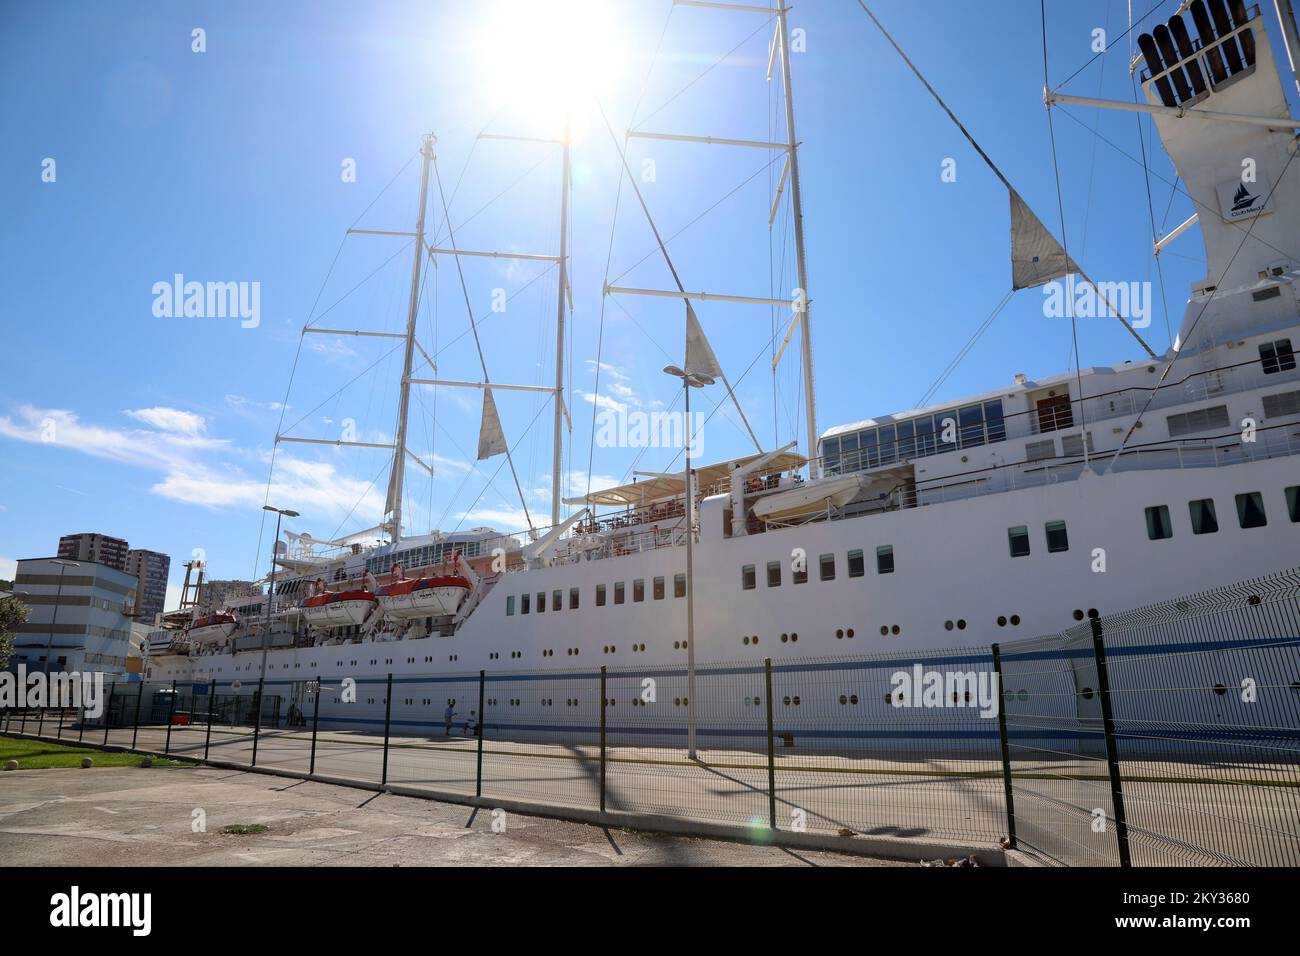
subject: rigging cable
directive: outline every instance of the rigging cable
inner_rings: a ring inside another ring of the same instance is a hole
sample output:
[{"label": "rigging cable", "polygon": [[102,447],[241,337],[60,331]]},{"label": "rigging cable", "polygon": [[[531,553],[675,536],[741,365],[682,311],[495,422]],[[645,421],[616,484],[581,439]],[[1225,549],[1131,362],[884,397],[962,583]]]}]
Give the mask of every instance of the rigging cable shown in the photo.
[{"label": "rigging cable", "polygon": [[[1086,469],[1089,461],[1089,437],[1087,428],[1078,339],[1078,329],[1073,300],[1073,288],[1067,290],[1067,309],[1070,318],[1074,352],[1077,391],[1078,397],[1080,433],[1083,463]],[[1049,107],[1047,114],[1053,166],[1061,229],[1061,244],[1067,264],[1072,261],[1069,256],[1066,221],[1052,114]],[[1044,89],[1049,89],[1047,33],[1046,27],[1045,0],[1040,0],[1040,14]]]},{"label": "rigging cable", "polygon": [[[490,391],[490,380],[477,329],[459,255],[453,254],[459,279],[482,371],[486,391]],[[456,249],[454,231],[450,223],[450,219],[436,158],[434,155],[432,163],[448,230],[448,239],[454,254]],[[510,449],[507,444],[506,457],[530,530],[534,527],[513,461]]]}]

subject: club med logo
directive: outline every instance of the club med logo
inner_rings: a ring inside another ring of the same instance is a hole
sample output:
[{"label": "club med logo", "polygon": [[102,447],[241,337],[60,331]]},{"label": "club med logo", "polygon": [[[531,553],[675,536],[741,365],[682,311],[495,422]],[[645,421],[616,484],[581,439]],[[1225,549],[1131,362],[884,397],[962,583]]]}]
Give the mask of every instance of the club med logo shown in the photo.
[{"label": "club med logo", "polygon": [[687,442],[687,434],[690,434],[690,454],[698,459],[702,454],[705,414],[700,412],[691,412],[691,423],[687,422],[685,412],[645,412],[620,409],[603,409],[596,417],[597,428],[596,443],[601,448],[683,448]]},{"label": "club med logo", "polygon": [[75,884],[68,893],[56,893],[51,898],[50,925],[60,928],[95,927],[130,927],[136,937],[148,936],[151,931],[151,893],[82,893]]},{"label": "club med logo", "polygon": [[1108,317],[1117,314],[1136,329],[1149,327],[1152,320],[1152,288],[1150,282],[1099,282],[1095,284],[1087,281],[1076,282],[1074,275],[1068,275],[1063,283],[1059,279],[1043,285],[1043,313],[1046,318],[1062,318],[1070,316],[1078,318]]},{"label": "club med logo", "polygon": [[1257,197],[1250,192],[1244,184],[1239,185],[1233,197],[1232,212],[1237,213],[1250,209],[1256,201]]},{"label": "club med logo", "polygon": [[997,717],[1000,698],[997,674],[992,672],[927,671],[917,662],[910,671],[897,671],[891,677],[890,704],[896,708],[913,707],[935,708],[954,707],[978,707],[982,718]]},{"label": "club med logo", "polygon": [[170,283],[165,280],[154,283],[151,290],[154,296],[152,312],[155,317],[164,318],[182,317],[207,318],[241,318],[241,328],[256,328],[260,323],[260,282],[209,282],[187,281],[178,272]]},{"label": "club med logo", "polygon": [[26,664],[19,664],[15,672],[0,672],[0,708],[41,708],[52,707],[75,708],[91,718],[97,718],[103,714],[103,672],[82,673],[78,672],[27,673]]}]

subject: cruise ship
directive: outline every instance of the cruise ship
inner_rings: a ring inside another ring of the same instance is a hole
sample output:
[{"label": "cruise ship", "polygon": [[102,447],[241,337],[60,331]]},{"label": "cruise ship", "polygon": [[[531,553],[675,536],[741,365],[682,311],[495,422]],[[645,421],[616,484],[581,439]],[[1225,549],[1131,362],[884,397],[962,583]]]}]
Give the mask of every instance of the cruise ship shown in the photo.
[{"label": "cruise ship", "polygon": [[[237,607],[196,609],[152,642],[149,680],[210,683],[251,695],[264,675],[270,692],[309,714],[319,678],[321,726],[355,727],[383,723],[382,688],[349,705],[338,698],[341,678],[372,684],[436,674],[477,679],[479,672],[589,673],[594,670],[760,662],[970,647],[1061,631],[1097,611],[1110,614],[1294,567],[1300,552],[1300,224],[1300,182],[1296,130],[1263,13],[1238,2],[1194,0],[1141,38],[1135,62],[1144,102],[1090,105],[1147,111],[1197,213],[1175,233],[1198,229],[1208,274],[1190,290],[1176,342],[1166,354],[1031,379],[1013,369],[979,395],[809,431],[813,447],[788,446],[639,479],[555,504],[552,527],[516,534],[487,529],[403,536],[400,511],[404,445],[398,437],[385,522],[370,534],[321,542],[295,531],[278,543],[272,591]],[[1035,242],[1041,251],[1015,264],[1044,271],[1018,285],[1085,281],[1036,218],[1017,233],[1017,195],[1012,189],[1013,259]],[[802,273],[802,227],[797,162],[797,145],[784,10],[775,11],[774,51],[788,106],[787,202],[793,203]],[[523,728],[534,718],[587,714],[595,700],[533,699],[526,695],[491,700],[493,718]],[[435,723],[444,703],[426,688],[393,692],[392,719],[397,724]],[[693,294],[680,291],[687,307],[687,373],[711,357],[691,309]],[[811,307],[796,312],[812,425]],[[483,456],[500,438],[484,366]],[[413,320],[408,326],[401,413],[405,417],[416,343]],[[1293,57],[1300,53],[1289,5],[1276,25]],[[559,355],[564,353],[564,250],[560,250]],[[663,707],[685,707],[684,691],[660,691]],[[854,707],[888,707],[866,694]],[[412,300],[417,296],[421,255],[417,248]],[[557,376],[556,444],[562,440]],[[804,697],[838,692],[820,684]],[[423,210],[415,234],[424,246]]]}]

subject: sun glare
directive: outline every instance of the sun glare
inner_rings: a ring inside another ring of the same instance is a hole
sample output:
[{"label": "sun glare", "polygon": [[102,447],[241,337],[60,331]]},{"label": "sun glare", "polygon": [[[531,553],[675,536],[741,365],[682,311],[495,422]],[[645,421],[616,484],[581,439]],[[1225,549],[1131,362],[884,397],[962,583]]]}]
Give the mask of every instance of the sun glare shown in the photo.
[{"label": "sun glare", "polygon": [[618,5],[604,0],[561,0],[547,3],[534,0],[498,0],[484,16],[476,57],[493,110],[504,107],[558,132],[569,119],[576,139],[597,114],[597,102],[606,100],[616,91],[625,71],[626,54],[614,15]]}]

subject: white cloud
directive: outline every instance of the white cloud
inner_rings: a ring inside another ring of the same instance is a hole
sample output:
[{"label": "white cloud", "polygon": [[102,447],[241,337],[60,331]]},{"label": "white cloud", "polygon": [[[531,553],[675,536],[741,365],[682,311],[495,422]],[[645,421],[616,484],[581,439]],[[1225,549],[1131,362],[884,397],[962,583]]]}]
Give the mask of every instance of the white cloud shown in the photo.
[{"label": "white cloud", "polygon": [[620,380],[627,381],[629,377],[622,368],[609,363],[601,362],[591,359],[587,359],[586,364],[593,373],[598,369],[604,374]]},{"label": "white cloud", "polygon": [[162,431],[191,436],[199,436],[205,431],[206,423],[203,417],[193,413],[166,407],[153,407],[134,410],[125,410],[124,414],[131,418],[153,427]]},{"label": "white cloud", "polygon": [[618,401],[607,395],[599,395],[579,389],[577,393],[583,400],[602,409],[622,413],[628,410],[627,404]]},{"label": "white cloud", "polygon": [[16,575],[16,559],[0,556],[0,579],[12,581]]}]

